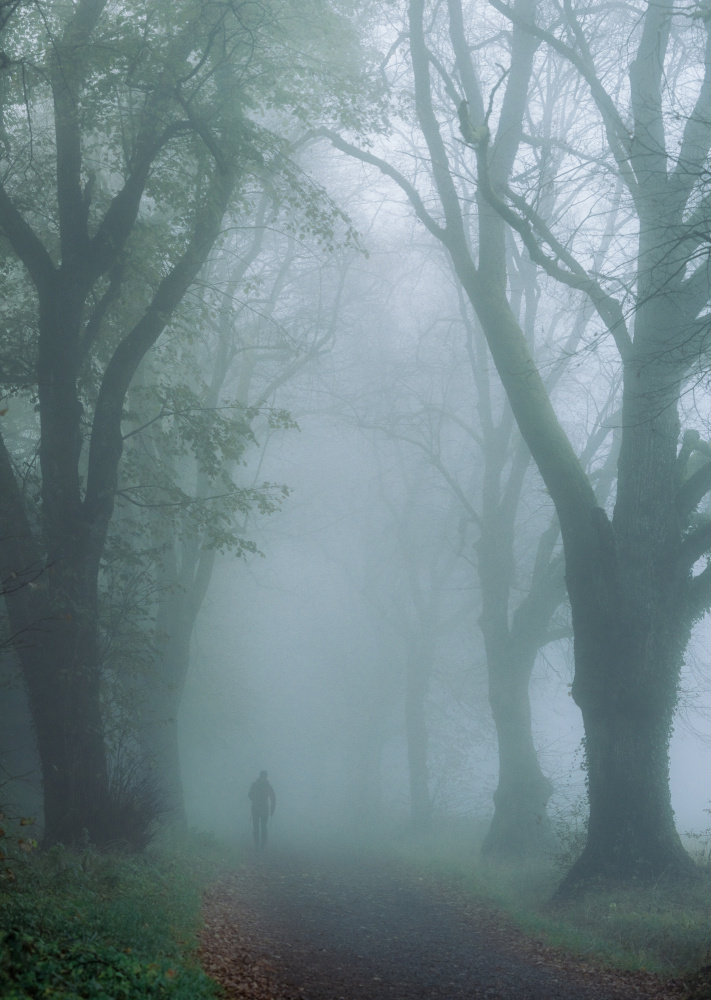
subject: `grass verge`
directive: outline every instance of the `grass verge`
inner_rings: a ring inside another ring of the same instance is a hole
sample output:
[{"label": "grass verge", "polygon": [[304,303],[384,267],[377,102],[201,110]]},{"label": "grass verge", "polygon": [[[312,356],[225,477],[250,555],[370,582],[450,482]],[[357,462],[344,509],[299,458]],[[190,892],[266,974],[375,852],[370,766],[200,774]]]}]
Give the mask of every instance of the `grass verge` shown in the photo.
[{"label": "grass verge", "polygon": [[487,903],[507,914],[516,926],[549,946],[616,968],[655,972],[677,976],[711,965],[711,871],[701,864],[697,881],[690,882],[659,881],[655,884],[629,885],[588,890],[585,894],[553,906],[550,901],[563,871],[554,857],[537,864],[502,865],[485,863],[480,856],[478,832],[473,828],[441,836],[413,839],[402,843],[398,852],[404,862],[446,883],[455,892]]},{"label": "grass verge", "polygon": [[56,847],[45,853],[5,862],[0,883],[0,995],[5,1000],[53,1000],[83,998],[94,1000],[140,1000],[165,997],[171,1000],[212,1000],[219,995],[216,984],[201,971],[197,958],[197,938],[202,888],[228,861],[227,854],[204,840],[197,844],[151,850],[142,858],[103,854],[89,849],[79,852]]}]

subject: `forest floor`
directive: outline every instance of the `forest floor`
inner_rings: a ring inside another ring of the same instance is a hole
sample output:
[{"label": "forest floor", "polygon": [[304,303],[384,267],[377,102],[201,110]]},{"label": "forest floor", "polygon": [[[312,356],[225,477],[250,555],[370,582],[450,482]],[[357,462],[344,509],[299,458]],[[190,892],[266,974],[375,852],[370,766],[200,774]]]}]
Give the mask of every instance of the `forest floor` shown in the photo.
[{"label": "forest floor", "polygon": [[631,972],[608,968],[545,946],[544,941],[525,935],[502,913],[457,891],[456,887],[385,858],[269,850],[213,883],[205,898],[202,955],[204,969],[221,984],[229,1000],[485,1000],[679,1000],[711,998],[711,969],[684,980],[665,978],[643,970]]}]

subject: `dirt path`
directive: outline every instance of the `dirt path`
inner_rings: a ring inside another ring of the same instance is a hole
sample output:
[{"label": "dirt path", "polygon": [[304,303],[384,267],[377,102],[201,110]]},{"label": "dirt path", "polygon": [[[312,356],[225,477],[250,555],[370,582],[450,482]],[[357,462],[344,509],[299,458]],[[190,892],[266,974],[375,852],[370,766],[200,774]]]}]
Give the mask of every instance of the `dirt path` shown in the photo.
[{"label": "dirt path", "polygon": [[463,901],[433,881],[421,879],[411,871],[383,861],[272,852],[218,881],[206,896],[203,959],[206,970],[222,984],[229,998],[246,997],[262,1000],[522,1000],[677,1000],[689,994],[680,984],[668,985],[652,974],[610,972],[567,958],[524,937],[502,918],[479,904]]}]

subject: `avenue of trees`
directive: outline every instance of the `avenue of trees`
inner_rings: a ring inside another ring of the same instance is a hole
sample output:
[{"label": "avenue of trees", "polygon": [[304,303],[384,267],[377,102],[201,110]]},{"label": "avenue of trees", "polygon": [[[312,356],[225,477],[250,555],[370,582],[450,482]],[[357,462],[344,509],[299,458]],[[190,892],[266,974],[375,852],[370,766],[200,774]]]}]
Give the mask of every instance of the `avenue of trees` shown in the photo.
[{"label": "avenue of trees", "polygon": [[[582,715],[589,817],[587,843],[563,884],[691,871],[675,824],[669,782],[669,747],[686,651],[694,628],[711,608],[711,455],[707,394],[711,291],[711,17],[704,5],[680,8],[669,0],[592,7],[572,0],[405,0],[388,3],[202,0],[115,5],[103,0],[18,3],[0,4],[0,381],[0,577],[5,601],[4,648],[21,676],[41,770],[45,843],[131,840],[130,817],[153,801],[164,822],[185,823],[177,721],[191,662],[191,640],[220,558],[251,557],[290,499],[289,481],[265,481],[260,468],[271,435],[298,435],[299,411],[366,441],[371,482],[355,565],[334,554],[384,651],[353,685],[354,797],[369,816],[384,809],[377,774],[398,679],[413,829],[430,830],[433,813],[428,706],[434,680],[445,691],[452,652],[484,659],[499,762],[493,818],[482,848],[489,858],[519,859],[555,849],[547,805],[554,788],[538,756],[528,687],[543,649],[573,639],[572,696]],[[369,271],[367,250],[401,261]],[[409,258],[412,271],[409,298],[396,287]]]},{"label": "avenue of trees", "polygon": [[[689,865],[675,828],[669,790],[668,748],[682,660],[692,627],[711,604],[711,571],[693,572],[709,547],[709,522],[694,515],[711,485],[711,463],[705,462],[691,474],[689,460],[700,443],[698,429],[681,434],[680,405],[685,388],[703,375],[708,332],[707,163],[711,133],[708,20],[703,10],[688,19],[669,2],[588,14],[569,3],[558,9],[526,0],[507,5],[496,0],[486,12],[454,0],[433,10],[421,0],[412,0],[399,42],[403,51],[396,75],[409,74],[414,94],[408,146],[429,169],[427,180],[407,177],[395,154],[379,156],[324,130],[337,148],[374,166],[397,183],[428,230],[446,248],[462,288],[477,317],[518,426],[556,507],[565,556],[565,576],[575,638],[574,697],[583,715],[590,810],[587,845],[567,879],[684,869]],[[619,453],[614,503],[603,507],[576,449],[575,430],[559,417],[536,362],[533,346],[511,303],[516,292],[507,270],[507,242],[512,234],[516,244],[549,279],[587,296],[597,315],[600,350],[615,348],[622,382]],[[601,223],[621,188],[625,214],[608,269],[592,259]],[[552,205],[550,190],[562,165],[571,179]],[[630,53],[628,64],[616,56],[621,50]]]}]

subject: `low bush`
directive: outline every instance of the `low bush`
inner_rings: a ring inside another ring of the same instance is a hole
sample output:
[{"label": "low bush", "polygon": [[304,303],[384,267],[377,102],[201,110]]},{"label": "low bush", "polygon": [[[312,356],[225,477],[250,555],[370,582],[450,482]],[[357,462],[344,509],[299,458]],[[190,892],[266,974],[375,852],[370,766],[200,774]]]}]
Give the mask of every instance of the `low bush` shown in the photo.
[{"label": "low bush", "polygon": [[5,1000],[52,1000],[80,998],[95,1000],[138,1000],[144,998],[165,998],[171,1000],[205,1000],[218,996],[217,986],[200,969],[197,956],[201,888],[218,865],[216,853],[157,849],[140,858],[55,847],[43,855],[38,853],[21,857],[10,849],[4,872],[0,874],[0,995]]}]

